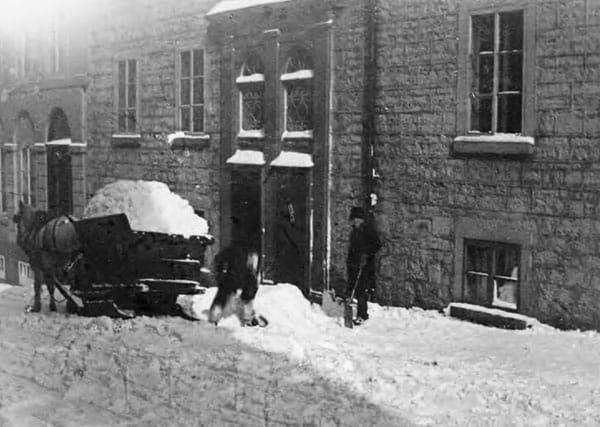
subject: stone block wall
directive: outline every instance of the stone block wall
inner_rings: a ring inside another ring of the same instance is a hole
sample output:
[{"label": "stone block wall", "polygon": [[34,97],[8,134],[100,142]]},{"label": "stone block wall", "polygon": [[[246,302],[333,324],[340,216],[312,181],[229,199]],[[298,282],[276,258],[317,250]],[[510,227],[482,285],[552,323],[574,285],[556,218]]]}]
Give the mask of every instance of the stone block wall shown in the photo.
[{"label": "stone block wall", "polygon": [[[451,144],[458,131],[457,100],[459,35],[458,30],[459,2],[452,0],[380,0],[378,14],[378,104],[376,158],[383,178],[377,216],[385,242],[378,265],[380,299],[391,304],[441,308],[453,300],[460,300],[461,265],[455,261],[462,250],[460,228],[470,223],[476,232],[500,238],[503,233],[527,236],[524,248],[530,271],[523,271],[520,310],[557,326],[600,328],[600,233],[599,210],[600,150],[597,143],[600,127],[598,96],[600,91],[600,63],[598,51],[600,36],[600,3],[585,1],[548,0],[535,2],[535,70],[533,91],[535,100],[535,148],[533,156],[526,160],[451,157]],[[492,2],[473,2],[480,5]]]},{"label": "stone block wall", "polygon": [[361,175],[363,119],[363,92],[365,77],[365,47],[366,23],[364,1],[360,0],[344,1],[345,7],[336,12],[333,33],[333,75],[331,121],[332,136],[331,141],[331,210],[331,257],[330,278],[331,286],[337,290],[345,291],[346,261],[349,235],[351,230],[349,215],[352,206],[364,204],[364,190]]},{"label": "stone block wall", "polygon": [[[218,121],[219,89],[219,57],[208,44],[205,15],[216,2],[184,0],[175,4],[165,0],[151,2],[138,0],[128,2],[110,1],[100,10],[90,40],[90,86],[88,90],[88,122],[89,136],[87,175],[87,192],[89,197],[102,186],[117,179],[133,179],[156,180],[168,184],[170,189],[190,201],[194,208],[204,211],[211,227],[211,233],[218,236],[219,193],[218,195],[220,129]],[[201,48],[205,50],[205,131],[210,137],[209,144],[189,149],[172,149],[167,142],[167,135],[178,130],[176,124],[176,63],[181,49]],[[142,135],[138,148],[122,148],[113,146],[110,136],[116,132],[115,100],[116,60],[138,59],[137,69],[139,80],[138,98],[140,107],[138,132]]]}]

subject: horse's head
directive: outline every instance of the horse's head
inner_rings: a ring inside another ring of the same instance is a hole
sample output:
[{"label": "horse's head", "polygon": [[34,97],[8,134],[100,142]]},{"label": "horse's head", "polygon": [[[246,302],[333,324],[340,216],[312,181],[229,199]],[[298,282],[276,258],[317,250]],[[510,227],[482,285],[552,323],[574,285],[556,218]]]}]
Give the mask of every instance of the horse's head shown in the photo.
[{"label": "horse's head", "polygon": [[27,205],[21,201],[19,203],[18,212],[13,216],[13,220],[17,225],[17,241],[19,244],[27,233],[35,228],[37,223],[37,217],[35,209],[31,205]]}]

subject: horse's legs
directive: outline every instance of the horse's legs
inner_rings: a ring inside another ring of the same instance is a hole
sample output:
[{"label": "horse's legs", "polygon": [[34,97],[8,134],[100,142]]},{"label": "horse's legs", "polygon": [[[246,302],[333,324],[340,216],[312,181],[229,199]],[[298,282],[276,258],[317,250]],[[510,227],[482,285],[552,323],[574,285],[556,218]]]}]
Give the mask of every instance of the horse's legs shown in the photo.
[{"label": "horse's legs", "polygon": [[39,270],[34,269],[34,301],[33,305],[31,309],[32,312],[41,312],[41,291],[43,276]]},{"label": "horse's legs", "polygon": [[54,295],[55,286],[54,279],[51,275],[45,275],[45,280],[47,289],[50,296],[50,300],[49,307],[50,311],[57,311],[56,302]]}]

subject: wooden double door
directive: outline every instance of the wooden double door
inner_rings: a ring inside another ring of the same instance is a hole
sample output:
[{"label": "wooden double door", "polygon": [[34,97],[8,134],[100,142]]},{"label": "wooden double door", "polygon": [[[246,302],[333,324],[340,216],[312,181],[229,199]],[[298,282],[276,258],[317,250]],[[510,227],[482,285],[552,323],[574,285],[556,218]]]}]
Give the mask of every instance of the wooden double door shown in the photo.
[{"label": "wooden double door", "polygon": [[307,295],[310,288],[310,271],[312,259],[312,210],[310,194],[311,171],[305,168],[275,167],[266,171],[262,167],[244,166],[234,166],[231,175],[231,209],[232,223],[231,236],[233,240],[240,238],[250,240],[262,254],[262,275],[264,280],[279,283],[290,283],[299,287]]}]

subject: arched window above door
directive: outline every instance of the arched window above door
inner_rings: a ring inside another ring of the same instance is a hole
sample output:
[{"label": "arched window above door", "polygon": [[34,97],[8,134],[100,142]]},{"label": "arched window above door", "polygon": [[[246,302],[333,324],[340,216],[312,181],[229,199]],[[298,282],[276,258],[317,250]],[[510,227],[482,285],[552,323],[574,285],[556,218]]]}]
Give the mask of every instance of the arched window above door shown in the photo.
[{"label": "arched window above door", "polygon": [[306,49],[301,47],[292,49],[285,63],[284,72],[281,76],[281,80],[284,86],[284,108],[285,126],[283,138],[312,138],[314,125],[313,120],[313,80],[314,74],[312,57]]},{"label": "arched window above door", "polygon": [[243,64],[239,75],[236,79],[240,97],[239,118],[240,127],[238,136],[248,138],[260,138],[264,137],[264,111],[265,85],[264,65],[259,55],[253,52],[249,54],[246,60]]}]

